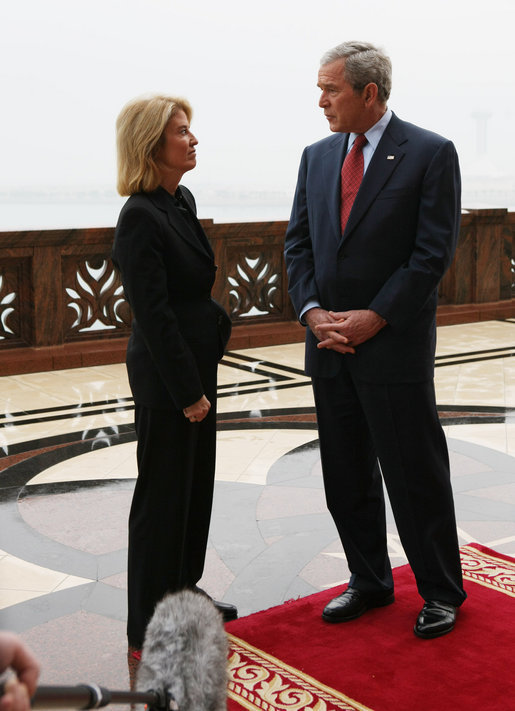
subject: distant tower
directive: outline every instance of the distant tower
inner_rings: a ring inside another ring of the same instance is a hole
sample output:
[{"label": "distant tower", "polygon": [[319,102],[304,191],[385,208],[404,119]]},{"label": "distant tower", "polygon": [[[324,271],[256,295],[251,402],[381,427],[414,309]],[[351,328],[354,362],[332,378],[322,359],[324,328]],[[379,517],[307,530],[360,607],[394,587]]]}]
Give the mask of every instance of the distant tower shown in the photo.
[{"label": "distant tower", "polygon": [[492,114],[488,112],[479,111],[471,113],[471,117],[476,120],[476,151],[478,156],[482,156],[486,155],[487,149],[487,123]]}]

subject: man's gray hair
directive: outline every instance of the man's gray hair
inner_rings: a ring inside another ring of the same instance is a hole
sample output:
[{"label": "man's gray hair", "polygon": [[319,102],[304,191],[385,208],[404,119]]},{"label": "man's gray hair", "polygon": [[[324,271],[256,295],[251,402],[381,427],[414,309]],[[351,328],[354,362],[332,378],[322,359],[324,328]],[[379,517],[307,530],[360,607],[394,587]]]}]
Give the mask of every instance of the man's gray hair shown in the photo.
[{"label": "man's gray hair", "polygon": [[322,57],[320,64],[323,66],[341,59],[345,59],[344,72],[344,77],[354,90],[360,92],[370,83],[375,83],[378,88],[378,98],[382,103],[386,103],[390,95],[392,80],[392,69],[391,60],[382,50],[367,42],[353,41],[347,41],[327,51]]}]

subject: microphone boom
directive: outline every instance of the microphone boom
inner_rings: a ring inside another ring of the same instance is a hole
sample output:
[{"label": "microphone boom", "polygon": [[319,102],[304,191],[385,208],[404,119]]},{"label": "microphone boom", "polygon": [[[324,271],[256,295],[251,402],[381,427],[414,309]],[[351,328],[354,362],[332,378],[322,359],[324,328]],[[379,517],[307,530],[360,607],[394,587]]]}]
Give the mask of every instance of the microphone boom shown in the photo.
[{"label": "microphone boom", "polygon": [[[73,686],[66,686],[48,685],[38,686],[34,695],[31,700],[31,708],[38,709],[57,709],[61,708],[86,709],[100,708],[112,704],[144,704],[150,709],[157,711],[168,711],[177,707],[173,699],[155,691],[141,692],[110,690],[95,684],[81,684]],[[4,692],[3,683],[0,687],[0,697]]]}]

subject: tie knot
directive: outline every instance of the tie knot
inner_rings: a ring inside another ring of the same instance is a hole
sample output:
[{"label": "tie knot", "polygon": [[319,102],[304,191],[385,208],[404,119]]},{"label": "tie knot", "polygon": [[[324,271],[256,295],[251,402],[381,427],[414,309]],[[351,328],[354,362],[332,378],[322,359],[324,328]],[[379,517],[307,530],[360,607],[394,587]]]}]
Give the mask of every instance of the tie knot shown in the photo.
[{"label": "tie knot", "polygon": [[353,149],[355,146],[357,150],[362,150],[362,149],[367,142],[367,139],[364,134],[358,134],[355,139],[353,146]]}]

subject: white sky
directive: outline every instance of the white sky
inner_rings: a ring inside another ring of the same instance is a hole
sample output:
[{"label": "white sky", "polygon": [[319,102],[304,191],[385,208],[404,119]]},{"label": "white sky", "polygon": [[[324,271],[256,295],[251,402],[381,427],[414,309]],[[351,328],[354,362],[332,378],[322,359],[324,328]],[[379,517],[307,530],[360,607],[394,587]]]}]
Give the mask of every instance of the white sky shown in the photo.
[{"label": "white sky", "polygon": [[114,122],[123,104],[135,96],[156,90],[187,97],[194,107],[193,129],[199,140],[197,167],[185,183],[200,186],[293,190],[302,147],[330,133],[318,102],[316,82],[320,56],[326,50],[346,39],[372,40],[386,49],[393,61],[393,90],[389,105],[401,117],[451,137],[457,145],[464,171],[471,170],[477,154],[475,111],[489,111],[487,155],[495,169],[513,176],[515,101],[515,0],[299,0],[32,0],[3,0],[0,10],[0,70],[3,104],[0,113],[1,158],[0,187],[85,186],[105,188],[115,184]]}]

